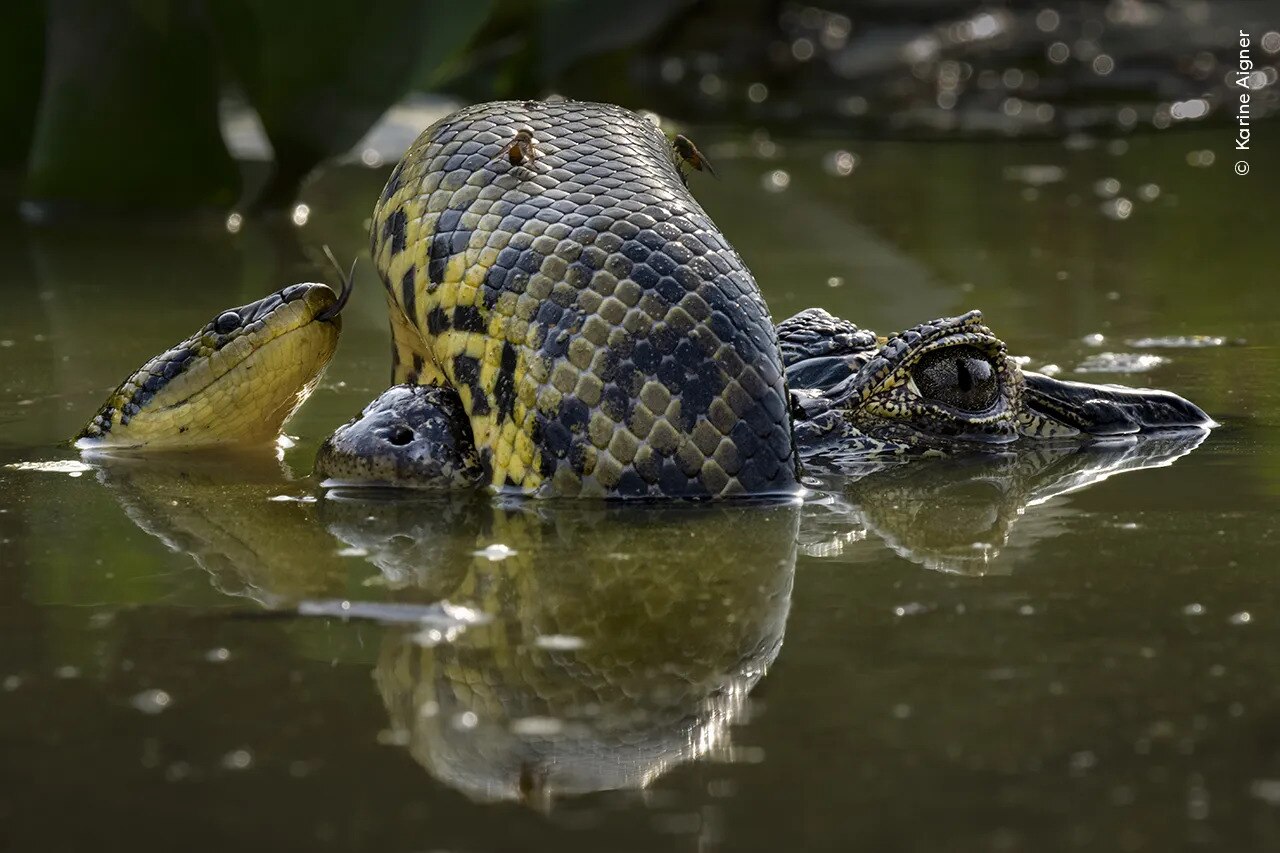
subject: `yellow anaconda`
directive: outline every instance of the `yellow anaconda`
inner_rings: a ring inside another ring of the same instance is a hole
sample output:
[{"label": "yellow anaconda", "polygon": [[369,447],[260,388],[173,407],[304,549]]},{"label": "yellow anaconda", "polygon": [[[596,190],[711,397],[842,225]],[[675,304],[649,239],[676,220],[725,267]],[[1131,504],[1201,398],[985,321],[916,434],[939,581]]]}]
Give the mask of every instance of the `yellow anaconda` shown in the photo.
[{"label": "yellow anaconda", "polygon": [[452,114],[426,130],[394,170],[375,209],[371,235],[374,264],[387,288],[393,344],[393,380],[452,387],[461,399],[487,479],[492,485],[540,495],[687,496],[780,493],[796,489],[797,469],[776,332],[752,274],[684,185],[680,156],[665,135],[643,117],[620,107],[597,103],[512,101],[476,105]]}]

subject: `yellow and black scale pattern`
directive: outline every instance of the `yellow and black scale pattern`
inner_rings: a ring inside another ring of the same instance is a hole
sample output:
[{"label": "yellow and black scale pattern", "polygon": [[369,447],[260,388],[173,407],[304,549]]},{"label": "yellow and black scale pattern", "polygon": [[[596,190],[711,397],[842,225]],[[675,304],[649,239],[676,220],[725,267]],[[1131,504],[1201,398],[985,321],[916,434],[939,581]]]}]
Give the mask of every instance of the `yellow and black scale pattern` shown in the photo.
[{"label": "yellow and black scale pattern", "polygon": [[[791,492],[797,487],[797,466],[776,332],[756,283],[739,256],[687,190],[671,143],[650,121],[623,108],[595,103],[514,101],[474,105],[426,129],[393,172],[375,209],[371,235],[373,260],[388,290],[393,340],[393,381],[451,386],[461,398],[490,484],[542,496],[718,496]],[[514,164],[504,150],[523,128],[533,132],[533,157]]]}]

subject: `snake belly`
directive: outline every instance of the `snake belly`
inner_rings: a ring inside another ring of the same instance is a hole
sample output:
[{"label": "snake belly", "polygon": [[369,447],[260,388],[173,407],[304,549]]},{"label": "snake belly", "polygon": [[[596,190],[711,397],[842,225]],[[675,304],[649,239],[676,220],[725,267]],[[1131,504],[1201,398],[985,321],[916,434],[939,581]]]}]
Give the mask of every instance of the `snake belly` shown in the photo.
[{"label": "snake belly", "polygon": [[[615,106],[596,103],[513,101],[476,105],[452,114],[425,130],[392,173],[374,212],[371,235],[373,261],[387,289],[393,342],[393,380],[455,388],[463,403],[487,480],[494,487],[540,496],[699,497],[793,493],[799,478],[777,337],[759,288],[745,264],[686,188],[677,157],[667,137],[645,117]],[[505,153],[520,129],[533,132],[533,156],[519,163]]]}]

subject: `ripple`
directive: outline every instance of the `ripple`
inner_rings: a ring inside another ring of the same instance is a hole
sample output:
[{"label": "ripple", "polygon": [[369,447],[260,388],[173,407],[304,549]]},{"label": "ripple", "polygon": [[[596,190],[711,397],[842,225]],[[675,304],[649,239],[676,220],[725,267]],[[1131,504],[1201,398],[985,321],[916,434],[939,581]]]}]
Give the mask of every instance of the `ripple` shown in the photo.
[{"label": "ripple", "polygon": [[1104,352],[1087,358],[1076,367],[1077,373],[1117,373],[1130,374],[1147,372],[1167,362],[1164,357],[1146,354]]}]

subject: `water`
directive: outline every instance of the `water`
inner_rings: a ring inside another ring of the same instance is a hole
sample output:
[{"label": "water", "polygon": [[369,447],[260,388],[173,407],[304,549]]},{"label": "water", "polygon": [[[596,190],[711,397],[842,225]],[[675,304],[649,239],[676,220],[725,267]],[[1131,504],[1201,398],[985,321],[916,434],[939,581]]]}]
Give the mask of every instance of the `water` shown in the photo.
[{"label": "water", "polygon": [[[883,333],[976,306],[1030,367],[1149,364],[1144,373],[1087,377],[1176,389],[1224,423],[1202,443],[1155,442],[1004,459],[947,461],[821,477],[803,506],[626,508],[320,493],[306,475],[318,441],[385,387],[388,371],[382,295],[365,263],[334,366],[289,430],[297,445],[283,452],[145,461],[81,459],[63,446],[120,377],[224,308],[320,273],[318,245],[352,256],[386,170],[337,169],[308,189],[306,226],[103,224],[29,231],[10,221],[0,231],[8,285],[0,326],[0,704],[0,845],[14,850],[107,847],[431,850],[561,850],[970,849],[1266,847],[1280,839],[1280,599],[1274,581],[1280,477],[1276,443],[1280,297],[1270,281],[1276,202],[1264,193],[1264,165],[1280,163],[1279,132],[1244,179],[1233,174],[1223,129],[1092,143],[854,143],[697,135],[722,180],[693,179],[696,193],[749,261],[777,317],[816,304]],[[1218,346],[1152,346],[1198,335],[1223,338]]]}]

